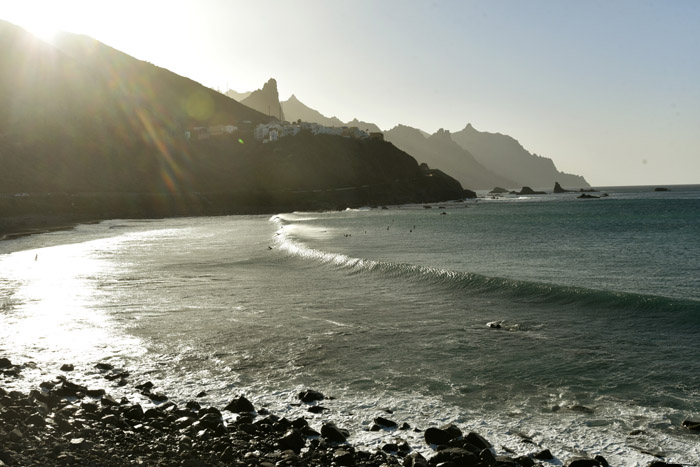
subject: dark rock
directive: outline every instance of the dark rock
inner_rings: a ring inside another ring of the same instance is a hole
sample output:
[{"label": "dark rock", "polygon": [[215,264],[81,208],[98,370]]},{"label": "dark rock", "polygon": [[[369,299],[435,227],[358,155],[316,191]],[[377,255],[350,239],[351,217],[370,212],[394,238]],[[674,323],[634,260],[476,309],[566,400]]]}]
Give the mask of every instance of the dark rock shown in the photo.
[{"label": "dark rock", "polygon": [[72,364],[63,364],[60,368],[61,371],[69,372],[74,370],[74,365]]},{"label": "dark rock", "polygon": [[455,465],[467,467],[480,465],[480,459],[472,453],[464,449],[450,447],[440,451],[430,459],[430,465],[438,465],[445,462],[450,462]]},{"label": "dark rock", "polygon": [[198,393],[195,397],[198,398],[204,397],[208,394],[204,391],[202,391]]},{"label": "dark rock", "polygon": [[108,371],[114,369],[114,365],[108,363],[104,363],[100,362],[102,363],[97,363],[95,366],[95,368],[101,371]]},{"label": "dark rock", "polygon": [[297,429],[292,428],[285,433],[278,441],[279,446],[283,449],[290,449],[297,453],[298,453],[305,447],[306,441],[301,432]]},{"label": "dark rock", "polygon": [[4,357],[0,358],[0,369],[3,369],[10,368],[13,366],[10,360]]},{"label": "dark rock", "polygon": [[447,445],[454,437],[455,439],[454,433],[451,433],[446,430],[439,428],[432,427],[425,430],[424,437],[427,444],[440,445]]},{"label": "dark rock", "polygon": [[597,455],[593,458],[596,460],[600,463],[601,467],[609,467],[609,464],[605,458],[601,455]]},{"label": "dark rock", "polygon": [[663,192],[670,191],[670,189],[665,187],[658,187],[653,190],[656,192]]},{"label": "dark rock", "polygon": [[587,458],[576,458],[572,460],[566,465],[569,467],[600,467],[600,464],[598,460]]},{"label": "dark rock", "polygon": [[675,464],[668,463],[661,461],[653,461],[647,465],[649,466],[647,467],[683,467],[683,465],[681,464]]},{"label": "dark rock", "polygon": [[482,462],[482,463],[487,465],[489,466],[493,466],[497,464],[496,456],[494,454],[491,449],[483,449],[479,454],[479,458]]},{"label": "dark rock", "polygon": [[535,191],[531,188],[527,186],[523,186],[520,192],[516,193],[519,195],[533,195],[546,194],[546,192],[539,191]]},{"label": "dark rock", "polygon": [[102,397],[100,401],[102,405],[107,406],[118,406],[120,402],[116,401],[112,396],[106,395]]},{"label": "dark rock", "polygon": [[490,448],[492,447],[491,443],[484,438],[480,435],[474,432],[470,432],[465,438],[466,442],[479,448],[479,451]]},{"label": "dark rock", "polygon": [[488,193],[491,194],[501,194],[508,193],[508,190],[504,188],[500,187],[495,187]]},{"label": "dark rock", "polygon": [[355,464],[354,455],[350,452],[343,449],[339,449],[334,452],[333,459],[333,464],[341,466],[350,466]]},{"label": "dark rock", "polygon": [[477,193],[473,191],[468,189],[464,189],[463,192],[463,197],[469,199],[476,199],[477,197]]},{"label": "dark rock", "polygon": [[599,196],[591,195],[584,193],[580,195],[576,198],[583,199],[597,199],[601,198]]},{"label": "dark rock", "polygon": [[223,424],[222,418],[213,413],[206,413],[200,417],[198,421],[201,426],[206,428],[215,429]]},{"label": "dark rock", "polygon": [[242,395],[237,398],[233,400],[223,409],[234,413],[250,413],[255,412],[255,408],[251,402]]},{"label": "dark rock", "polygon": [[168,398],[165,394],[161,393],[153,393],[149,392],[144,394],[146,396],[150,399],[155,402],[163,402],[168,400]]},{"label": "dark rock", "polygon": [[322,413],[328,409],[322,406],[318,405],[316,406],[312,406],[308,407],[307,411],[311,413],[318,414]]},{"label": "dark rock", "polygon": [[680,424],[684,427],[692,431],[700,431],[700,421],[695,421],[688,419],[686,419]]},{"label": "dark rock", "polygon": [[536,463],[533,459],[527,456],[520,456],[514,459],[514,462],[521,467],[534,467]]},{"label": "dark rock", "polygon": [[93,398],[99,398],[105,395],[106,391],[103,389],[89,389],[85,391],[86,395]]},{"label": "dark rock", "polygon": [[551,453],[549,449],[545,449],[533,455],[534,458],[540,460],[549,460],[554,459],[554,457]]},{"label": "dark rock", "polygon": [[563,189],[559,183],[560,182],[555,182],[553,193],[566,193],[572,191]]},{"label": "dark rock", "polygon": [[349,432],[346,430],[338,428],[335,424],[330,423],[326,423],[322,425],[321,432],[321,436],[331,441],[341,443],[346,442],[347,437],[349,436]]},{"label": "dark rock", "polygon": [[417,452],[413,452],[405,457],[403,463],[403,467],[428,467],[429,463],[424,456]]},{"label": "dark rock", "polygon": [[131,420],[135,420],[139,421],[145,418],[144,412],[142,408],[138,403],[128,408],[124,412],[124,417]]},{"label": "dark rock", "polygon": [[568,409],[575,412],[579,412],[589,414],[593,414],[594,410],[588,407],[581,405],[573,405],[568,407]]},{"label": "dark rock", "polygon": [[411,429],[411,427],[408,423],[404,422],[399,429],[402,430],[407,430]]},{"label": "dark rock", "polygon": [[316,401],[320,401],[325,399],[325,396],[321,393],[317,391],[311,390],[306,390],[299,393],[298,398],[303,402],[308,403]]},{"label": "dark rock", "polygon": [[395,443],[387,443],[380,449],[385,452],[398,452],[399,450],[399,446]]},{"label": "dark rock", "polygon": [[42,428],[46,425],[46,422],[44,418],[40,414],[36,413],[35,413],[31,415],[24,421],[28,424],[34,425],[34,426]]},{"label": "dark rock", "polygon": [[383,427],[390,428],[394,428],[399,427],[397,423],[393,421],[380,416],[374,419],[374,423]]}]

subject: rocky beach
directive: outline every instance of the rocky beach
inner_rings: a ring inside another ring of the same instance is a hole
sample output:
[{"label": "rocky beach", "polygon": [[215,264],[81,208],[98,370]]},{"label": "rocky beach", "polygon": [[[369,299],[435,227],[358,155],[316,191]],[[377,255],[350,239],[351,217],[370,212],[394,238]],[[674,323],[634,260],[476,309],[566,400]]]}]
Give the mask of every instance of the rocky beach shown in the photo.
[{"label": "rocky beach", "polygon": [[[106,363],[96,363],[95,368],[105,379],[105,386],[130,387],[137,399],[147,398],[151,403],[139,404],[128,397],[114,398],[104,388],[88,387],[72,382],[74,366],[66,363],[56,371],[55,378],[26,393],[0,388],[0,465],[15,466],[60,465],[120,466],[131,465],[186,466],[307,466],[311,465],[364,466],[507,466],[564,465],[571,467],[607,467],[608,463],[602,455],[594,458],[555,459],[547,448],[524,436],[523,443],[530,445],[529,455],[518,455],[504,447],[494,446],[476,432],[465,433],[456,425],[413,427],[392,421],[390,413],[378,414],[369,430],[384,432],[386,443],[374,452],[356,449],[352,443],[353,434],[335,424],[331,412],[318,427],[303,416],[292,420],[273,414],[263,407],[255,407],[245,395],[232,394],[230,403],[222,408],[201,406],[197,399],[176,403],[155,388],[151,382],[133,382],[128,371]],[[328,411],[320,404],[327,397],[313,389],[299,392],[297,403],[313,414]],[[35,365],[30,362],[15,364],[6,358],[0,358],[0,372],[5,383],[22,376],[22,371]],[[432,456],[424,456],[402,438],[402,433],[408,430],[423,433],[423,439],[433,452]],[[686,420],[686,429],[699,430],[700,425]],[[649,463],[649,467],[677,465],[658,461]]]}]

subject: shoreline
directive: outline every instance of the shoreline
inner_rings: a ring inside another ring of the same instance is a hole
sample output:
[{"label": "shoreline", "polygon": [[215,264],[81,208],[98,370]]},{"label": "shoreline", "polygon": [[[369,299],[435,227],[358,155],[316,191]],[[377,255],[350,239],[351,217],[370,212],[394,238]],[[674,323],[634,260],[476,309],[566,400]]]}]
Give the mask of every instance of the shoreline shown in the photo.
[{"label": "shoreline", "polygon": [[[19,366],[0,356],[0,465],[17,466],[40,465],[84,465],[99,466],[148,465],[193,467],[233,465],[240,466],[286,466],[329,465],[434,467],[439,465],[475,467],[557,465],[572,467],[607,467],[608,463],[602,455],[591,458],[556,459],[546,447],[533,443],[530,454],[520,456],[504,447],[498,449],[476,432],[464,432],[455,424],[412,427],[404,423],[401,427],[386,413],[376,417],[370,431],[382,432],[383,447],[373,452],[358,449],[352,443],[352,433],[335,424],[331,414],[320,422],[302,417],[290,421],[261,407],[256,407],[242,394],[231,394],[231,402],[225,407],[204,407],[195,399],[207,395],[202,390],[194,399],[178,406],[149,382],[129,381],[129,371],[101,362],[93,366],[107,382],[101,387],[86,387],[71,381],[76,375],[72,365],[64,364],[55,378],[28,392],[4,390],[6,379],[21,378],[23,368],[33,368],[31,362]],[[305,390],[298,394],[298,404],[312,413],[327,396],[313,390]],[[433,454],[425,457],[401,437],[407,429],[418,433]],[[120,387],[128,387],[127,395],[117,401],[106,390],[112,380]],[[649,467],[672,466],[659,460],[650,463]],[[131,402],[135,398],[150,398],[151,404]]]}]

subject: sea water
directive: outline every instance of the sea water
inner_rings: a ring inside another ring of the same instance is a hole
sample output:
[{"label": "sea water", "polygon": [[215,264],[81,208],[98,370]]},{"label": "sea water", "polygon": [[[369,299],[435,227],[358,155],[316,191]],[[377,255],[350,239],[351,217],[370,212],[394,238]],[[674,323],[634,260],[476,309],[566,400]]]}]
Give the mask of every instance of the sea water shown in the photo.
[{"label": "sea water", "polygon": [[[57,374],[63,362],[76,365],[75,379],[145,403],[129,387],[150,380],[177,402],[191,400],[204,389],[203,403],[223,407],[234,395],[245,394],[257,406],[288,417],[305,416],[315,428],[328,419],[350,430],[352,443],[371,450],[400,438],[427,454],[431,451],[416,431],[369,432],[374,417],[381,415],[421,429],[449,422],[484,435],[500,453],[507,449],[522,455],[549,448],[560,464],[578,455],[604,455],[612,465],[646,465],[653,459],[700,465],[700,437],[680,426],[684,418],[700,419],[700,187],[690,186],[655,193],[650,187],[606,188],[607,197],[579,200],[576,194],[490,197],[460,202],[314,213],[151,220],[114,220],[0,243],[0,353],[17,363],[36,362],[23,370],[20,380],[4,379],[5,387],[29,388]],[[131,386],[113,388],[93,366],[102,360],[129,369]],[[311,415],[295,396],[302,388],[313,388],[336,398],[320,402],[329,411]]]}]

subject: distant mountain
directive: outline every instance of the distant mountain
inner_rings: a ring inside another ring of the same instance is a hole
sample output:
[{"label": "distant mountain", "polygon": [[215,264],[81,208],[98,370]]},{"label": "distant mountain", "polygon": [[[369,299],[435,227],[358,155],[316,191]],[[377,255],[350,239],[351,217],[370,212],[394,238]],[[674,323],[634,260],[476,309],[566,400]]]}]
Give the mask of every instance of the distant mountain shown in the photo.
[{"label": "distant mountain", "polygon": [[432,168],[437,168],[447,173],[458,180],[465,188],[474,190],[489,189],[495,186],[515,186],[515,182],[490,171],[478,162],[470,152],[461,147],[453,141],[449,132],[442,129],[427,138],[418,129],[402,125],[400,125],[384,133],[385,140],[391,142],[401,149],[412,155],[421,163],[425,163]]},{"label": "distant mountain", "polygon": [[356,118],[351,121],[346,123],[335,117],[326,117],[318,111],[311,108],[302,103],[294,94],[288,100],[281,103],[284,114],[289,121],[296,121],[300,119],[306,122],[316,123],[330,127],[354,127],[371,132],[381,132],[378,126],[372,123],[360,121]]},{"label": "distant mountain", "polygon": [[344,126],[344,123],[339,119],[335,117],[326,117],[319,112],[307,106],[297,99],[295,95],[292,95],[288,100],[281,102],[282,109],[286,117],[291,121],[301,120],[305,122],[318,123],[318,124],[330,127],[339,127]]},{"label": "distant mountain", "polygon": [[478,162],[488,169],[515,181],[515,185],[497,185],[501,186],[516,187],[526,186],[549,189],[556,181],[566,188],[585,188],[590,186],[586,180],[581,176],[569,174],[559,171],[551,159],[530,153],[515,139],[507,135],[496,133],[479,132],[469,123],[463,130],[452,134],[452,139],[463,148],[471,153]]},{"label": "distant mountain", "polygon": [[246,98],[252,94],[252,90],[251,92],[244,92],[240,93],[230,89],[224,94],[231,98],[239,102]]},{"label": "distant mountain", "polygon": [[284,112],[280,103],[276,80],[272,78],[264,84],[263,88],[252,92],[250,95],[241,100],[241,103],[266,115],[271,116],[281,121],[285,120]]}]

